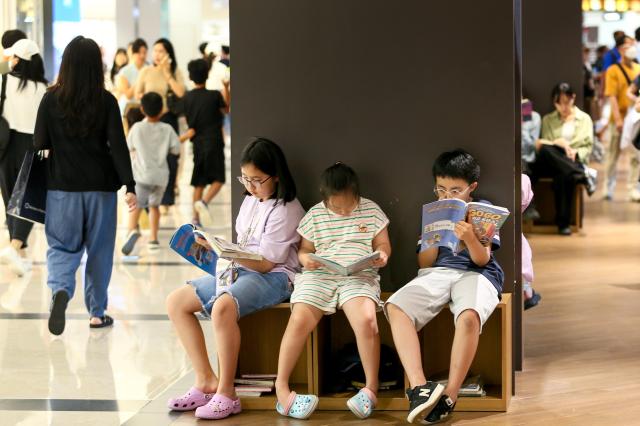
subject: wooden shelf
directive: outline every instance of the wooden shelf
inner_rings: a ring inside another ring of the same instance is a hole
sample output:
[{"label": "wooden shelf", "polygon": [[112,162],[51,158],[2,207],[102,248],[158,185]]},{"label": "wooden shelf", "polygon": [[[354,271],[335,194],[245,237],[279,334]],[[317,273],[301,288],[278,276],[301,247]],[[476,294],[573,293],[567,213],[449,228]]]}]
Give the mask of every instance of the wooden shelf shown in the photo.
[{"label": "wooden shelf", "polygon": [[[459,397],[456,411],[506,411],[510,401],[512,388],[511,339],[511,294],[506,293],[483,328],[476,356],[471,367],[471,373],[482,375],[487,395],[483,397]],[[328,391],[332,365],[331,355],[349,343],[355,342],[355,337],[342,310],[335,314],[323,317],[318,326],[310,336],[292,375],[292,389],[301,394],[313,393],[320,397],[319,410],[349,410],[345,403],[356,392],[352,391],[337,393]],[[238,366],[238,376],[247,373],[276,373],[280,342],[289,318],[289,304],[280,304],[269,309],[261,311],[240,320],[243,341]],[[450,311],[446,308],[419,333],[422,344],[423,363],[427,377],[448,369],[451,346],[455,329]],[[409,405],[404,392],[409,385],[405,377],[397,377],[402,384],[401,388],[379,392],[377,410],[407,410]],[[276,401],[275,392],[259,397],[242,397],[242,404],[245,409],[274,410]],[[381,342],[395,350],[389,324],[381,311],[377,316]],[[389,295],[383,294],[383,300]]]}]

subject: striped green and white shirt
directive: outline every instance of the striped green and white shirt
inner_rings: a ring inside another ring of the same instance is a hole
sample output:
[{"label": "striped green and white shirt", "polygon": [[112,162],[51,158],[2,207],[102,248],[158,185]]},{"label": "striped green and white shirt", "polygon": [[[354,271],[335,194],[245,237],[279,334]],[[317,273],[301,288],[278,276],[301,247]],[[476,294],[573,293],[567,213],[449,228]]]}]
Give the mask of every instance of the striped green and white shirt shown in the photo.
[{"label": "striped green and white shirt", "polygon": [[297,230],[300,235],[314,244],[317,255],[345,266],[360,258],[373,252],[372,241],[389,223],[389,219],[376,203],[361,196],[359,206],[348,216],[342,216],[333,212],[321,202],[312,207],[303,218]]}]

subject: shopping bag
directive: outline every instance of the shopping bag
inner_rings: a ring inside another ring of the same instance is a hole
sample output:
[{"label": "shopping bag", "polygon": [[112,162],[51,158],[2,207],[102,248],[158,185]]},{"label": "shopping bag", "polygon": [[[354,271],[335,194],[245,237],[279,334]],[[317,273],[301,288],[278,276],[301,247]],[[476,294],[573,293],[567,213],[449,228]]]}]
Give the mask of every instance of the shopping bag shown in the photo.
[{"label": "shopping bag", "polygon": [[7,207],[7,214],[32,222],[36,222],[44,224],[45,220],[46,200],[47,193],[46,166],[46,160],[42,154],[35,152],[28,152],[25,156],[12,194]]}]

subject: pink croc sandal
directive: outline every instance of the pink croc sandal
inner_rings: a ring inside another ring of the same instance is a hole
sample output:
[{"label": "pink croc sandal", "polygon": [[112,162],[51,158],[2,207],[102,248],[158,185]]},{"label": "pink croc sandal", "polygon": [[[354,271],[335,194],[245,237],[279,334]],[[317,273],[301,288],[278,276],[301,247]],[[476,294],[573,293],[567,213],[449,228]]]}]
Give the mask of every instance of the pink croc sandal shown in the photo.
[{"label": "pink croc sandal", "polygon": [[233,414],[237,414],[241,412],[241,404],[239,398],[233,399],[220,394],[215,394],[207,404],[201,407],[196,409],[195,416],[201,419],[211,419],[216,420],[223,419]]},{"label": "pink croc sandal", "polygon": [[199,407],[206,405],[213,396],[213,394],[206,394],[193,386],[187,393],[182,396],[170,399],[168,402],[168,408],[175,411],[189,411],[197,409]]}]

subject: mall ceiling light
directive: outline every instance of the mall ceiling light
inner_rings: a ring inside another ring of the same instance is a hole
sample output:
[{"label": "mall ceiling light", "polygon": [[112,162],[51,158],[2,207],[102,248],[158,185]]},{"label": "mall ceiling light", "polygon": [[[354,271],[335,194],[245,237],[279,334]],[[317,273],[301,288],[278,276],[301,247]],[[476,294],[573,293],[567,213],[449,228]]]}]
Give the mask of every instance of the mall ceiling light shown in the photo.
[{"label": "mall ceiling light", "polygon": [[619,12],[625,12],[629,10],[629,1],[627,0],[617,0],[616,3],[616,10]]},{"label": "mall ceiling light", "polygon": [[630,10],[636,12],[640,12],[640,0],[631,0],[630,5]]},{"label": "mall ceiling light", "polygon": [[599,0],[591,0],[590,3],[590,9],[594,11],[600,11],[602,8],[601,1]]},{"label": "mall ceiling light", "polygon": [[616,0],[605,0],[604,3],[604,10],[608,12],[614,12],[616,9]]}]

